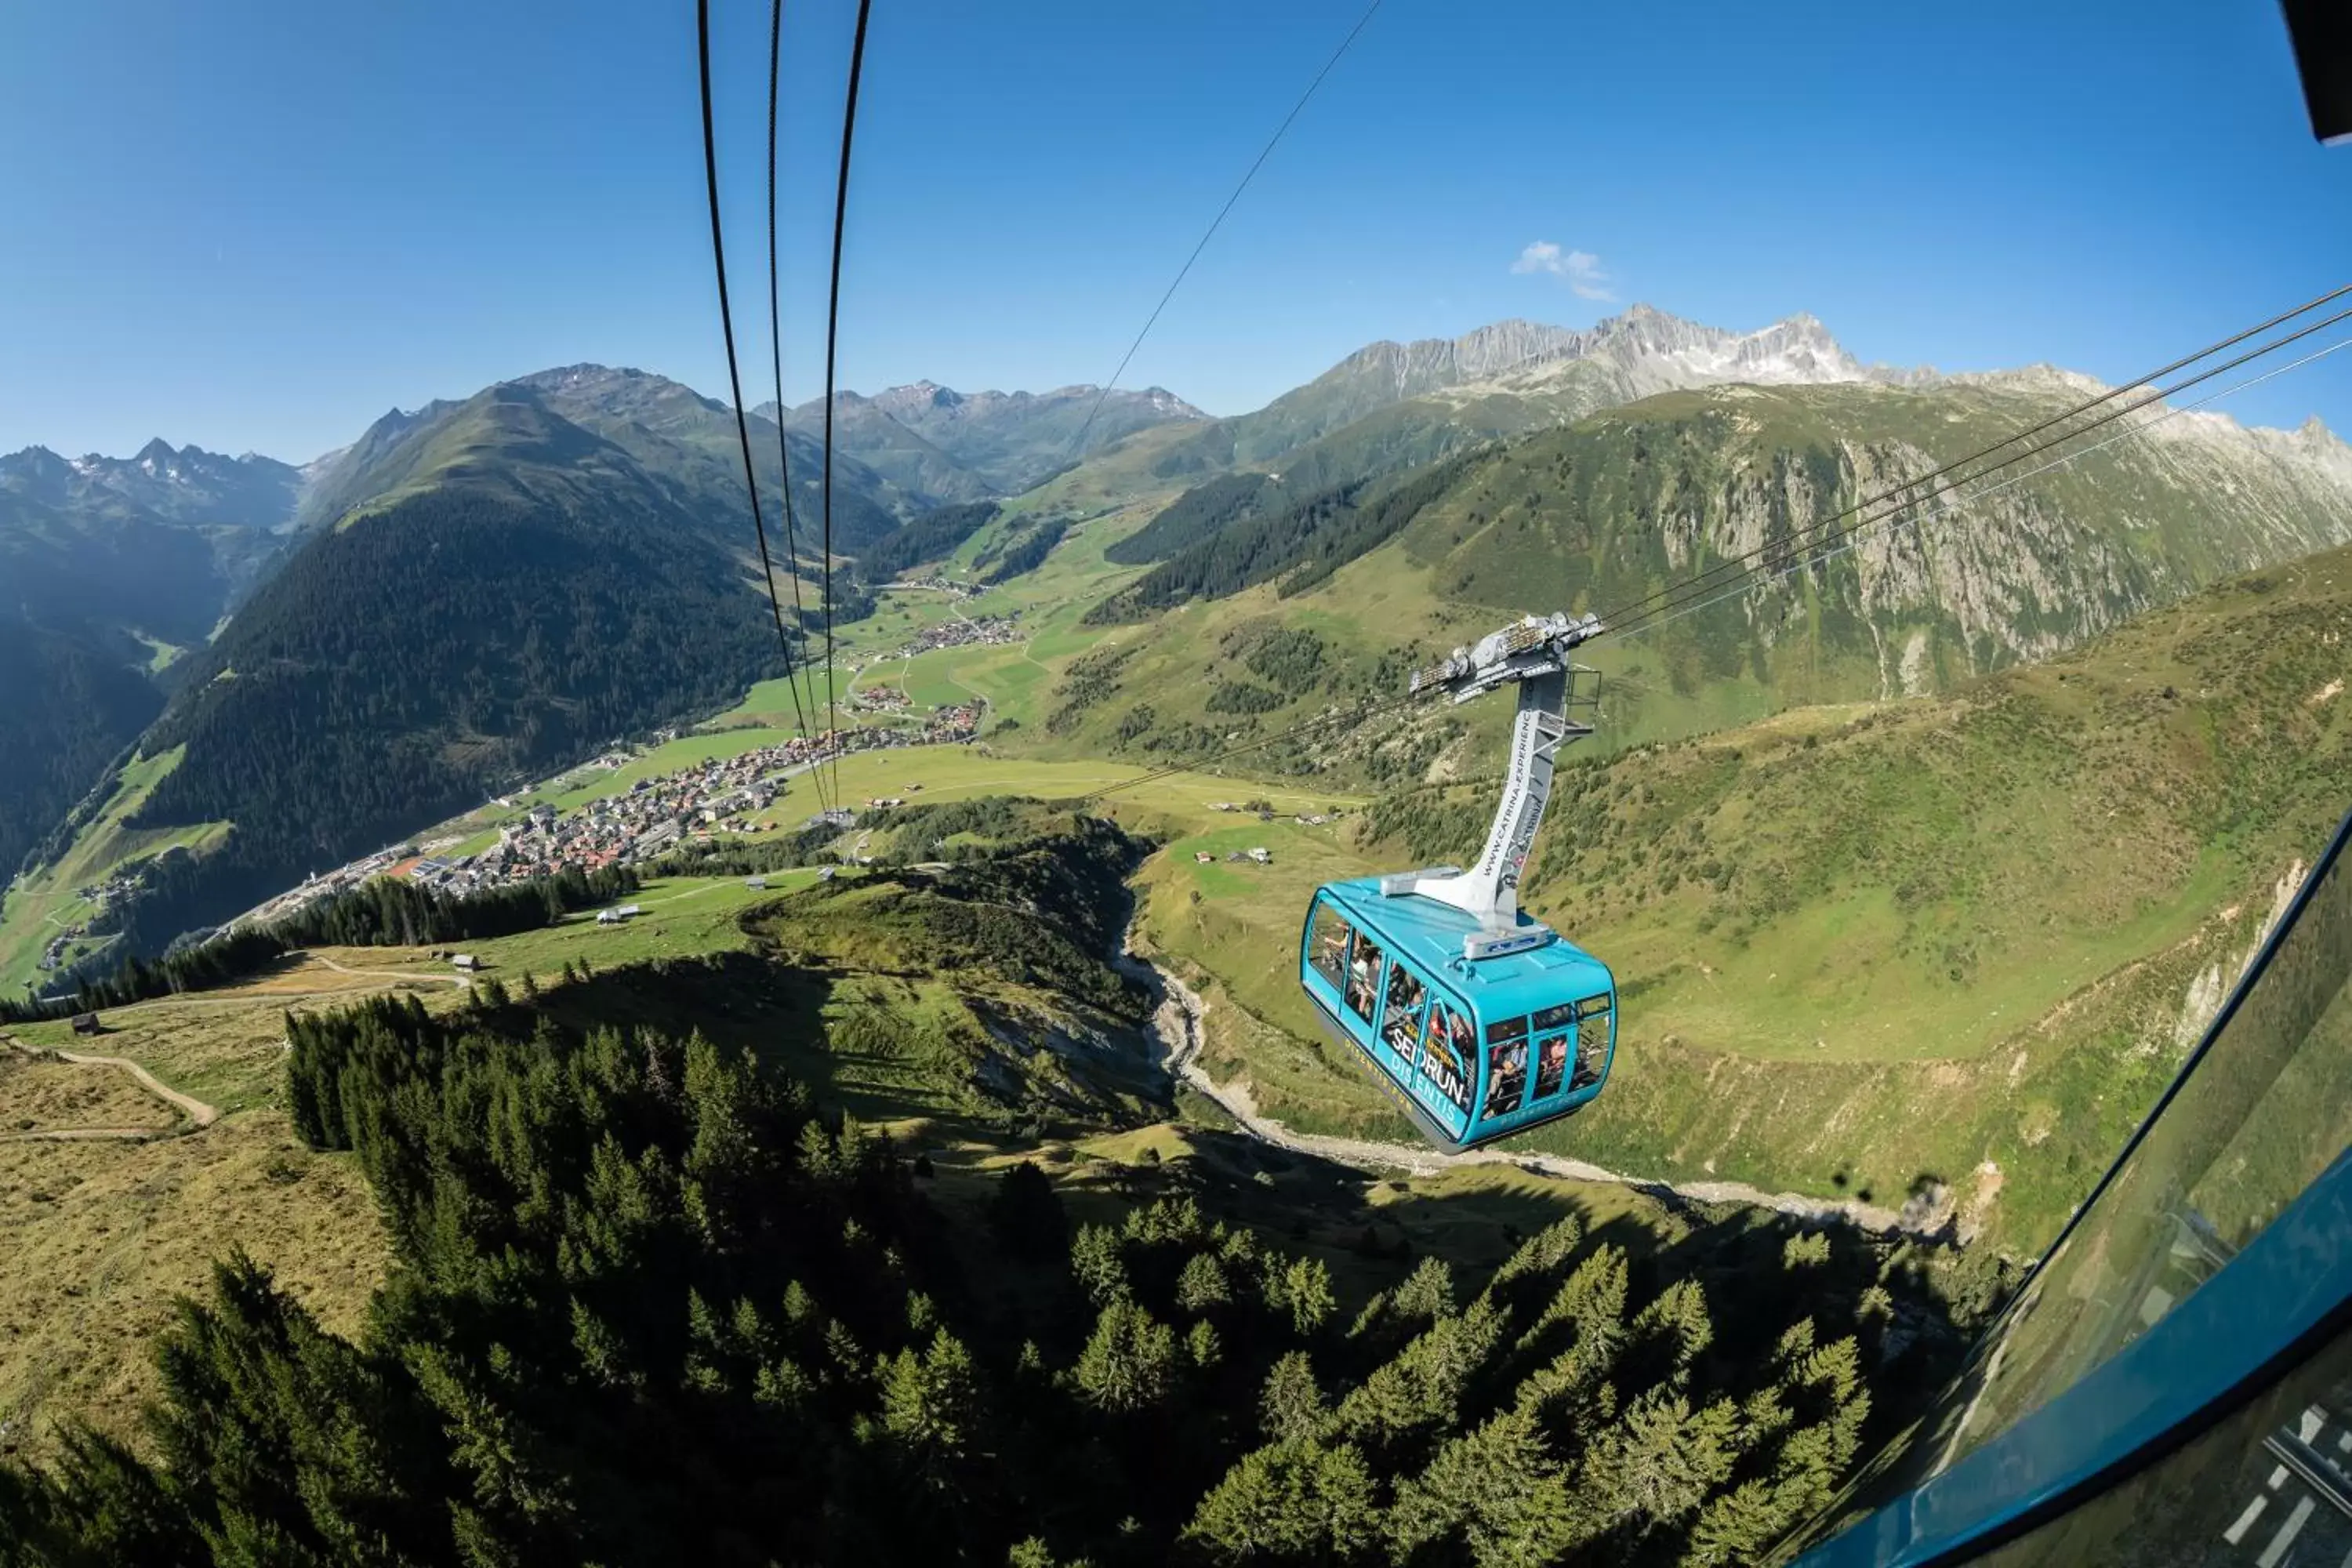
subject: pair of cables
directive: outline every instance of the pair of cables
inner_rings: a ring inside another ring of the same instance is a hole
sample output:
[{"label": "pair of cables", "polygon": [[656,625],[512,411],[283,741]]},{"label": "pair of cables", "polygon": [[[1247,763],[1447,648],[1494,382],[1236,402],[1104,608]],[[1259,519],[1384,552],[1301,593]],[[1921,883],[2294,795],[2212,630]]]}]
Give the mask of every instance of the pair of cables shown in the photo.
[{"label": "pair of cables", "polygon": [[[811,771],[823,809],[838,807],[840,738],[833,601],[833,509],[836,357],[844,232],[852,171],[855,125],[872,0],[860,0],[849,64],[835,190],[825,342],[820,522],[821,590],[824,689],[821,704],[803,658],[797,660],[782,613],[741,388],[721,220],[711,71],[709,0],[698,0],[698,34],[703,146],[714,265],[732,402],[762,574],[798,728],[809,736],[815,710],[825,712],[825,734],[814,755]],[[786,566],[795,604],[795,621],[805,637],[807,616],[802,595],[782,378],[777,208],[778,133],[782,0],[772,0],[766,159],[769,304]],[[834,771],[829,792],[824,773],[828,763]]]}]

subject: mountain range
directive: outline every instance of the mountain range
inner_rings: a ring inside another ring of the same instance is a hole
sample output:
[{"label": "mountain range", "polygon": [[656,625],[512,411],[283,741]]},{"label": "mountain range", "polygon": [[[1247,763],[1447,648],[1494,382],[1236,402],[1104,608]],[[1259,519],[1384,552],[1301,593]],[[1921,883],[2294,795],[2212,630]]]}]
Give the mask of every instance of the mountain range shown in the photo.
[{"label": "mountain range", "polygon": [[[758,575],[733,412],[678,383],[642,371],[580,363],[382,416],[350,445],[304,466],[152,444],[129,459],[63,459],[37,447],[0,460],[0,562],[20,590],[0,605],[0,710],[29,744],[0,763],[0,865],[47,858],[97,815],[151,847],[204,837],[203,853],[163,853],[116,918],[133,946],[156,947],[318,868],[426,824],[501,780],[733,699],[781,664]],[[2046,415],[2086,384],[2048,368],[1977,377],[1862,365],[1809,315],[1739,334],[1638,306],[1585,331],[1507,321],[1451,340],[1372,343],[1257,412],[1215,419],[1163,390],[961,394],[929,382],[835,397],[833,548],[844,610],[858,612],[856,557],[887,576],[969,540],[1009,577],[1072,545],[1147,570],[1089,617],[1146,623],[1110,679],[1090,679],[1039,746],[1124,751],[1282,722],[1284,711],[1379,674],[1468,615],[1621,600],[1780,537],[1855,497]],[[1623,669],[1619,700],[1664,732],[1789,701],[1927,689],[2049,652],[2220,576],[2344,541],[2352,513],[2352,454],[2321,427],[2270,433],[2194,414],[2146,428],[2132,443],[1969,509],[1940,539],[1890,539],[1796,584],[1690,619]],[[754,467],[770,497],[791,465],[793,550],[770,515],[781,571],[817,572],[824,406],[751,416]],[[1244,628],[1299,595],[1328,631],[1328,660],[1312,689],[1264,689],[1231,667]],[[134,801],[106,766],[135,742],[147,760]]]},{"label": "mountain range", "polygon": [[[926,381],[888,388],[869,397],[852,392],[837,393],[833,402],[835,452],[848,452],[911,492],[926,496],[938,505],[1021,494],[1129,435],[1166,423],[1207,423],[1210,416],[1162,388],[1110,391],[1083,384],[1040,394],[986,391],[968,395]],[[817,437],[824,428],[824,405],[822,397],[795,406],[784,418],[788,428]],[[771,401],[756,412],[773,420],[777,406]]]}]

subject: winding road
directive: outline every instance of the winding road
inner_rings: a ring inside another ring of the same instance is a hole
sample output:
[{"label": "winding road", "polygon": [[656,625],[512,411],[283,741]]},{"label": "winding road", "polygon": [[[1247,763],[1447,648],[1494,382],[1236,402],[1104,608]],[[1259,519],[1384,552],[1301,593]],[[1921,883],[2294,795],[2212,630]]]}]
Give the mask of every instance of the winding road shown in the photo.
[{"label": "winding road", "polygon": [[1740,1203],[1813,1221],[1841,1222],[1875,1234],[1923,1233],[1894,1210],[1853,1200],[1831,1201],[1792,1194],[1770,1194],[1738,1182],[1676,1183],[1626,1175],[1570,1157],[1488,1148],[1450,1155],[1424,1146],[1297,1132],[1260,1112],[1244,1080],[1217,1084],[1198,1063],[1207,1005],[1184,982],[1128,948],[1113,958],[1114,967],[1146,985],[1158,1000],[1153,1026],[1166,1050],[1164,1065],[1169,1074],[1215,1103],[1249,1135],[1273,1147],[1372,1172],[1405,1171],[1422,1175],[1465,1165],[1501,1164],[1560,1179],[1628,1185],[1675,1206],[1696,1204]]},{"label": "winding road", "polygon": [[[58,1049],[44,1052],[26,1046],[12,1037],[5,1037],[8,1045],[20,1053],[39,1059],[49,1056],[71,1065],[110,1068],[126,1073],[145,1090],[170,1104],[189,1119],[191,1131],[201,1131],[217,1120],[221,1112],[215,1107],[165,1085],[144,1067],[125,1058],[93,1055]],[[167,1134],[170,1129],[79,1128],[41,1130],[0,1136],[0,1142],[70,1141],[109,1139],[146,1140]]]},{"label": "winding road", "polygon": [[317,952],[310,952],[304,954],[334,973],[354,977],[409,981],[440,982],[460,986],[470,984],[465,976],[408,971],[401,972],[352,969]]}]

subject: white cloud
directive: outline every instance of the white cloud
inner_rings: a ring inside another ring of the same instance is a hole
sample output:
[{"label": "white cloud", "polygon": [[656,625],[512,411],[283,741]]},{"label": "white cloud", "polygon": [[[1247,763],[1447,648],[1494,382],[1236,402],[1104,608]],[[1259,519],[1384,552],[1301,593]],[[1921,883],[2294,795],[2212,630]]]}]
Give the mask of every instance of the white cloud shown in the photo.
[{"label": "white cloud", "polygon": [[1580,250],[1563,251],[1559,246],[1546,240],[1528,244],[1510,268],[1513,274],[1549,274],[1561,279],[1579,298],[1610,302],[1616,298],[1609,287],[1612,280],[1596,255]]}]

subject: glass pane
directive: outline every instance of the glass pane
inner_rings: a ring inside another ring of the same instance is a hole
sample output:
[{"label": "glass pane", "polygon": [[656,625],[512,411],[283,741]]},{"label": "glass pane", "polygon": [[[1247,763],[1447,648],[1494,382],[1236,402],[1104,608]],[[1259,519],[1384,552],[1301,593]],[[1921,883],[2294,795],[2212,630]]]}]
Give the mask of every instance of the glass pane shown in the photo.
[{"label": "glass pane", "polygon": [[1988,1568],[2185,1568],[2193,1564],[2245,1564],[2252,1568],[2340,1568],[2352,1555],[2352,1336],[2340,1336],[2239,1412],[2158,1465],[2114,1487],[2021,1539],[1975,1560]]},{"label": "glass pane", "polygon": [[1537,1034],[1561,1027],[1574,1021],[1578,1015],[1579,1005],[1571,1002],[1560,1004],[1536,1011],[1532,1018],[1532,1028]]},{"label": "glass pane", "polygon": [[1474,1087],[1469,1071],[1475,1047],[1472,1024],[1467,1016],[1442,1003],[1433,1005],[1420,1064],[1422,1074],[1446,1100],[1466,1114],[1471,1107]]},{"label": "glass pane", "polygon": [[1348,1006],[1369,1025],[1373,1019],[1379,993],[1378,989],[1383,953],[1368,937],[1360,935],[1355,944],[1349,965],[1345,994]]},{"label": "glass pane", "polygon": [[1382,1039],[1402,1063],[1409,1064],[1412,1061],[1421,1021],[1421,1009],[1426,998],[1426,989],[1421,979],[1401,964],[1391,964],[1381,1026]]},{"label": "glass pane", "polygon": [[1538,1067],[1534,1095],[1538,1100],[1547,1099],[1559,1092],[1564,1084],[1571,1036],[1567,1034],[1555,1034],[1542,1037],[1538,1044]]},{"label": "glass pane", "polygon": [[1486,1037],[1489,1045],[1510,1040],[1523,1040],[1528,1033],[1528,1022],[1525,1016],[1492,1021],[1486,1027]]},{"label": "glass pane", "polygon": [[[1527,1083],[1527,1043],[1522,1037],[1490,1046],[1488,1059],[1488,1091],[1485,1113],[1488,1118],[1507,1114],[1519,1110]],[[1520,1020],[1520,1034],[1524,1035],[1524,1020]],[[1496,1031],[1489,1029],[1490,1039]]]},{"label": "glass pane", "polygon": [[1598,1083],[1608,1058],[1611,1018],[1606,1009],[1584,1017],[1578,1026],[1575,1074],[1570,1087],[1580,1089]]},{"label": "glass pane", "polygon": [[1346,951],[1350,932],[1348,923],[1331,904],[1318,904],[1315,910],[1308,942],[1310,964],[1336,989],[1341,987],[1346,971]]}]

